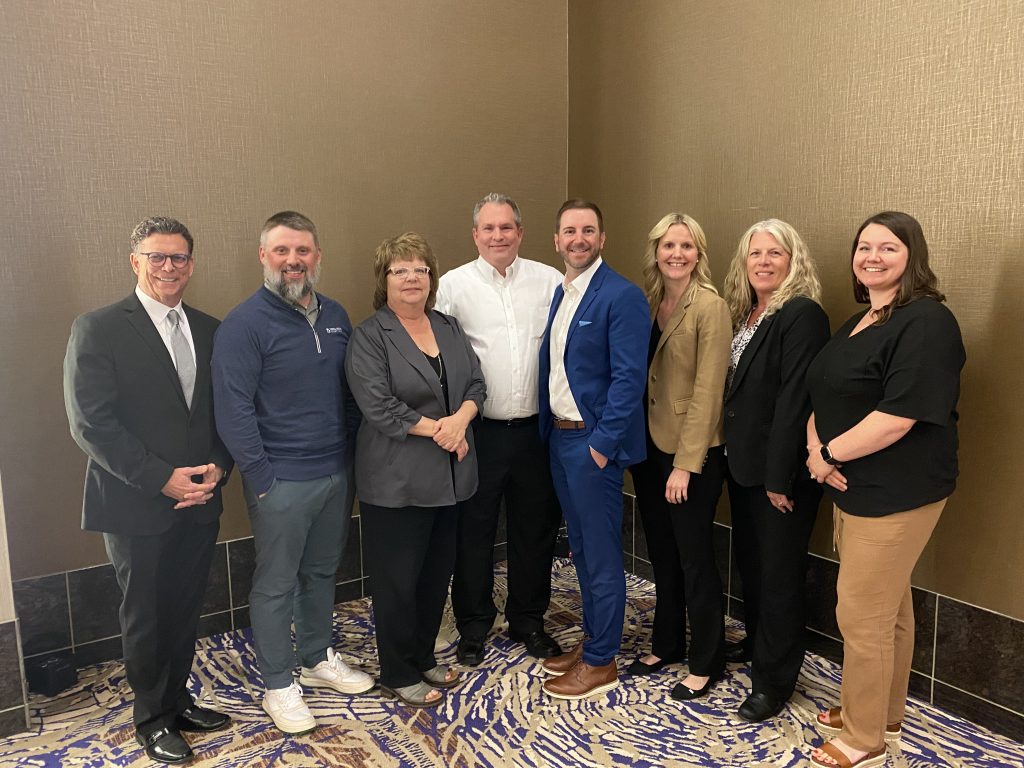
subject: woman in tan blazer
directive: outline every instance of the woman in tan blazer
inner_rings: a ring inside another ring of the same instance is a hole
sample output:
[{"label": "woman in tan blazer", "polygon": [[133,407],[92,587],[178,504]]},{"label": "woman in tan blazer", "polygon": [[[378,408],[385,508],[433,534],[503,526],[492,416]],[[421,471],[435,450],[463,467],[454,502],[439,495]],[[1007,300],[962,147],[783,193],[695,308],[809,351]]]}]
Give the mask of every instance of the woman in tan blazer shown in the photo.
[{"label": "woman in tan blazer", "polygon": [[657,601],[650,654],[635,661],[627,670],[633,675],[646,675],[686,658],[686,619],[690,620],[689,674],[672,690],[672,697],[683,701],[705,695],[724,669],[724,623],[721,580],[714,558],[712,536],[714,512],[723,486],[724,464],[722,402],[730,351],[731,327],[729,310],[711,282],[705,236],[699,224],[686,214],[672,213],[661,219],[649,233],[644,259],[645,290],[654,320],[649,345],[649,371],[644,403],[647,414],[647,459],[632,469],[638,502],[656,582]]}]

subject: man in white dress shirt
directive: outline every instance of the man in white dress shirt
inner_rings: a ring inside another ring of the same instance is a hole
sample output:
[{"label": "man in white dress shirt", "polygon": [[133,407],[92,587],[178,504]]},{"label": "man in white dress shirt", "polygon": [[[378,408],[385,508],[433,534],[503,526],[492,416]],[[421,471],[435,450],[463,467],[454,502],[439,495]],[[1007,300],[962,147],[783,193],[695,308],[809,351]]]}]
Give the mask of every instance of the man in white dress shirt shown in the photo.
[{"label": "man in white dress shirt", "polygon": [[491,192],[474,206],[472,234],[479,258],[445,274],[440,280],[436,308],[459,319],[479,357],[488,389],[481,420],[475,425],[479,467],[479,488],[475,496],[461,505],[456,563],[452,591],[452,603],[460,636],[457,652],[460,662],[476,667],[484,658],[486,638],[498,613],[493,600],[493,550],[501,501],[506,509],[508,552],[508,592],[505,609],[511,639],[524,643],[530,655],[546,659],[561,653],[558,643],[544,631],[544,615],[550,602],[552,557],[561,515],[551,479],[548,455],[537,428],[539,350],[553,293],[563,276],[553,267],[518,256],[524,232],[519,208],[511,197]]}]

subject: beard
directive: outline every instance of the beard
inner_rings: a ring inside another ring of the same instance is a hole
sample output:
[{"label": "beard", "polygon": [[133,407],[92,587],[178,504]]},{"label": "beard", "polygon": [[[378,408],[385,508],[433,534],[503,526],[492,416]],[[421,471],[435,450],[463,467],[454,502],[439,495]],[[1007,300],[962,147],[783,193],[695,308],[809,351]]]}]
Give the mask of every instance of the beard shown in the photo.
[{"label": "beard", "polygon": [[602,249],[598,246],[586,256],[585,260],[581,261],[579,252],[572,252],[560,250],[559,254],[565,264],[581,273],[587,270],[602,254]]},{"label": "beard", "polygon": [[[296,270],[285,270],[275,271],[267,264],[263,266],[265,282],[271,289],[289,303],[297,303],[303,298],[311,294],[320,279],[321,267],[319,262],[309,271],[304,267],[300,267]],[[304,275],[303,281],[284,280],[284,271],[301,271]]]}]

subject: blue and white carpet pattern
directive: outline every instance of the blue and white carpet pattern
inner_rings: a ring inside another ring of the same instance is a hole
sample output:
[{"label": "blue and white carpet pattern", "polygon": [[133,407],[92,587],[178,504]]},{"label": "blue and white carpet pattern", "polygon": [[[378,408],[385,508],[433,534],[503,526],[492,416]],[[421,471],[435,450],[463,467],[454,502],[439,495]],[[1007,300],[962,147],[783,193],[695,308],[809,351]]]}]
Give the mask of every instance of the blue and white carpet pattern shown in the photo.
[{"label": "blue and white carpet pattern", "polygon": [[[748,669],[737,666],[702,700],[682,704],[669,698],[670,687],[684,675],[684,667],[669,667],[650,678],[621,677],[619,686],[604,697],[580,702],[555,701],[543,694],[538,663],[496,628],[482,667],[463,670],[464,683],[449,693],[443,706],[430,710],[407,709],[374,693],[359,698],[309,691],[306,698],[320,725],[314,733],[289,739],[274,728],[260,707],[261,689],[248,629],[202,640],[192,684],[205,703],[232,715],[232,729],[204,736],[188,735],[200,766],[332,766],[497,768],[507,766],[717,766],[806,766],[811,748],[822,740],[811,724],[817,711],[838,702],[839,668],[814,656],[805,663],[796,695],[780,717],[763,724],[745,724],[734,713],[748,692]],[[0,742],[0,766],[142,766],[150,763],[133,738],[129,690],[121,663],[111,662],[83,671],[78,686],[54,699],[32,698],[34,732]],[[891,751],[887,765],[897,768],[956,766],[1024,767],[1024,747],[928,705],[911,702],[901,746]],[[369,600],[337,605],[335,617],[335,648],[347,660],[375,674],[377,669]],[[654,585],[627,575],[629,597],[620,666],[646,651],[654,606]],[[574,570],[568,562],[558,562],[554,572],[554,593],[549,628],[566,649],[578,639],[580,606]],[[454,646],[449,646],[438,658],[454,665]],[[497,573],[497,591],[504,590],[504,572]]]}]

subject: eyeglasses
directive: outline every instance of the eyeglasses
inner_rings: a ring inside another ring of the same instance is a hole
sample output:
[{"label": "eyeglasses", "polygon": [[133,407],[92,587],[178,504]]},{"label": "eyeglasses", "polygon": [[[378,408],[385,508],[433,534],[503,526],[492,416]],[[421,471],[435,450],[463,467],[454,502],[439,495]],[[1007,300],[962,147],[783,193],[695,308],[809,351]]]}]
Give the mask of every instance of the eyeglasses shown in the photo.
[{"label": "eyeglasses", "polygon": [[147,253],[140,253],[139,256],[145,256],[151,266],[159,267],[163,265],[169,257],[173,266],[177,268],[183,267],[192,257],[188,254],[183,254],[179,253],[171,254],[166,254],[158,252],[151,252]]},{"label": "eyeglasses", "polygon": [[387,273],[392,275],[401,280],[406,278],[411,275],[418,279],[427,277],[430,273],[430,268],[426,266],[419,266],[411,268],[403,267],[396,269],[388,269]]}]

